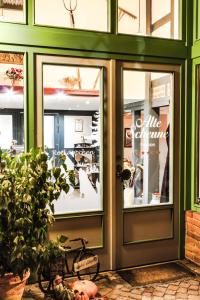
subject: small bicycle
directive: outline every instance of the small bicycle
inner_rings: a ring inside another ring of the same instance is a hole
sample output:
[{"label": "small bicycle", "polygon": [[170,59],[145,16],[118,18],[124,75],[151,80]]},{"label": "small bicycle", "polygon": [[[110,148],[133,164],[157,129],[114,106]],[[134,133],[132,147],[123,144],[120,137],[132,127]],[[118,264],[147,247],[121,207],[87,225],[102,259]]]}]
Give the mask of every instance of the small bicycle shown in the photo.
[{"label": "small bicycle", "polygon": [[[57,275],[62,276],[63,280],[70,275],[77,275],[80,280],[84,278],[89,280],[94,281],[99,273],[100,263],[97,255],[94,254],[92,250],[86,248],[88,241],[83,238],[77,238],[69,241],[74,242],[81,241],[81,246],[73,249],[69,246],[63,246],[63,255],[60,257],[55,259],[40,267],[38,271],[38,279],[39,287],[44,294],[54,294],[54,281]],[[69,256],[72,257],[72,266],[70,270],[68,261],[69,261]]]}]

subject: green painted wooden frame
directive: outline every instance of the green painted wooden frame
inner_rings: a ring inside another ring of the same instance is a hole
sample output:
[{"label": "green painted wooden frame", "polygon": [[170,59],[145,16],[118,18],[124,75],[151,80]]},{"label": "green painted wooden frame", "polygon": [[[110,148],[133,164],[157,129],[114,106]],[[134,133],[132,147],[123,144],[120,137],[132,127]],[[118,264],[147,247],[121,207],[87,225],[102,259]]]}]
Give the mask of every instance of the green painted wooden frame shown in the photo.
[{"label": "green painted wooden frame", "polygon": [[[93,58],[112,59],[155,63],[180,64],[181,68],[181,128],[180,132],[181,138],[181,152],[180,159],[181,173],[180,183],[183,200],[180,204],[180,227],[181,233],[180,250],[183,256],[184,229],[184,208],[190,207],[191,193],[190,184],[188,185],[186,170],[190,173],[191,165],[188,160],[192,150],[188,145],[188,141],[190,141],[191,123],[191,119],[188,114],[189,102],[184,99],[191,99],[191,83],[185,81],[185,73],[190,74],[191,66],[191,57],[190,46],[192,45],[191,36],[192,12],[191,14],[192,0],[182,0],[180,9],[181,29],[182,40],[172,40],[150,37],[134,36],[117,34],[117,21],[116,0],[110,0],[110,29],[111,33],[105,33],[45,27],[34,25],[34,0],[28,0],[26,7],[26,24],[22,24],[0,23],[0,52],[16,52],[25,54],[25,112],[25,127],[26,149],[27,150],[35,146],[35,78],[36,74],[35,69],[35,54],[41,54],[58,55]],[[195,49],[193,49],[193,55],[195,55]]]},{"label": "green painted wooden frame", "polygon": [[192,170],[191,178],[194,180],[191,180],[191,208],[196,211],[200,213],[200,205],[196,204],[198,188],[198,183],[196,179],[197,177],[198,168],[197,163],[198,163],[199,155],[198,151],[199,149],[198,145],[199,115],[199,105],[198,100],[199,102],[199,96],[197,93],[197,85],[199,80],[197,72],[198,74],[198,69],[200,66],[200,58],[197,58],[193,60],[192,81],[192,99],[191,103],[192,111],[191,119],[192,127],[191,137],[192,141],[191,148],[191,154],[192,152],[191,159]]}]

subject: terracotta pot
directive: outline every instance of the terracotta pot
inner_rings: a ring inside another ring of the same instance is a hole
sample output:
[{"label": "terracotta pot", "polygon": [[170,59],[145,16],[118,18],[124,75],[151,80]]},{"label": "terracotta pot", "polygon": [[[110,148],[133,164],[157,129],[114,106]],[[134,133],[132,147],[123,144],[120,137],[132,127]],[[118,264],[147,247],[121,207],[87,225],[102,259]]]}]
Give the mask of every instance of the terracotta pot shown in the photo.
[{"label": "terracotta pot", "polygon": [[0,277],[0,300],[21,300],[24,291],[25,285],[27,280],[30,275],[30,272],[26,272],[24,275],[23,280],[21,280],[19,276],[13,276],[13,274],[12,273],[6,274],[2,277]]}]

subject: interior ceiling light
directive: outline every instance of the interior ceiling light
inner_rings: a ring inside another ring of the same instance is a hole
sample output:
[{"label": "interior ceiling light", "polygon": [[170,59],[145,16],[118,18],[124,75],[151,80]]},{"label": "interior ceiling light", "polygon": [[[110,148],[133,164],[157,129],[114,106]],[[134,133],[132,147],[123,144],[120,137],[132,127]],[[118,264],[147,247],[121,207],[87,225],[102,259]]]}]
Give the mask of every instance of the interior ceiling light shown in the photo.
[{"label": "interior ceiling light", "polygon": [[60,91],[56,93],[56,97],[62,99],[66,97],[64,93],[65,92]]},{"label": "interior ceiling light", "polygon": [[63,0],[63,2],[65,9],[69,12],[70,16],[70,21],[72,29],[73,28],[75,28],[74,10],[75,11],[77,7],[77,0]]},{"label": "interior ceiling light", "polygon": [[11,97],[15,95],[15,91],[14,93],[13,89],[8,89],[5,94],[7,97]]}]

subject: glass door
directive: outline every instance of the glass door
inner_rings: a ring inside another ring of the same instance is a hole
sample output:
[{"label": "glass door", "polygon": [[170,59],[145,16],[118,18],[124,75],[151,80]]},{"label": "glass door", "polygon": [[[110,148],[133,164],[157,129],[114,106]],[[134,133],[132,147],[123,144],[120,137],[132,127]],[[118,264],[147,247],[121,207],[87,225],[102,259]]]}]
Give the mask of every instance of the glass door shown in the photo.
[{"label": "glass door", "polygon": [[[74,240],[78,237],[86,238],[89,242],[87,247],[94,248],[100,258],[102,270],[110,269],[110,234],[109,230],[110,224],[110,220],[108,217],[110,207],[108,202],[107,181],[107,176],[109,169],[107,161],[107,151],[106,142],[109,134],[106,126],[106,122],[108,115],[107,109],[110,97],[110,88],[108,84],[108,80],[110,76],[110,61],[91,59],[84,59],[72,57],[52,56],[38,55],[36,60],[37,70],[37,132],[36,139],[38,147],[43,147],[48,155],[48,165],[49,169],[60,164],[59,157],[61,153],[65,153],[66,163],[68,170],[73,170],[75,177],[75,184],[71,185],[68,193],[62,192],[59,198],[54,204],[54,214],[56,221],[50,232],[50,238],[53,239],[58,235],[63,234]],[[78,247],[79,243],[75,241],[73,247]],[[64,167],[61,171],[65,174]]]},{"label": "glass door", "polygon": [[118,244],[117,267],[121,268],[174,259],[178,259],[178,227],[179,203],[178,184],[174,182],[178,175],[178,152],[179,97],[178,93],[179,87],[179,68],[174,66],[120,63],[118,67],[118,77],[122,82],[118,85],[117,124],[121,124],[118,128],[117,141],[117,154],[118,196],[118,215],[119,219],[118,228]]}]

